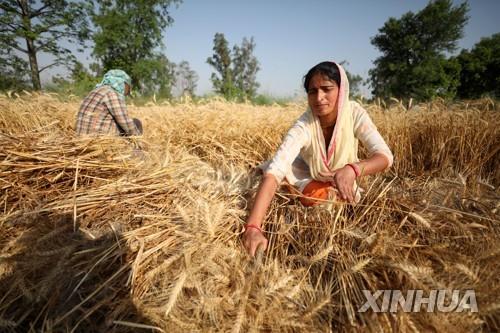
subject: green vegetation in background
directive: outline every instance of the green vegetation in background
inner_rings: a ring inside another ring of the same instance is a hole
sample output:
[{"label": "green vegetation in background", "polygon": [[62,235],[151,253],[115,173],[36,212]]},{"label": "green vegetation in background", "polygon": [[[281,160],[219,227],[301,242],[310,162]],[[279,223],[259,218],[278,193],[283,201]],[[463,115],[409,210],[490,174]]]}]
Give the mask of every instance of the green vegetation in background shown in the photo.
[{"label": "green vegetation in background", "polygon": [[[57,93],[63,96],[69,96],[74,95],[79,97],[83,97],[87,95],[90,91],[94,89],[95,85],[100,82],[100,78],[97,77],[91,73],[79,62],[75,62],[75,64],[71,70],[69,80],[65,78],[59,76],[53,77],[52,84],[50,84],[45,88],[49,91]],[[96,70],[97,65],[94,64],[90,66]]]},{"label": "green vegetation in background", "polygon": [[491,97],[500,98],[500,32],[487,38],[482,38],[481,41],[474,46],[471,51],[463,50],[456,58],[461,67],[460,78],[460,84],[457,90],[457,97],[464,99],[470,99],[483,97],[487,96]]},{"label": "green vegetation in background", "polygon": [[[185,61],[175,64],[166,57],[162,43],[164,30],[174,22],[168,11],[171,5],[179,4],[182,0],[97,1],[93,0],[79,1],[57,0],[51,1],[5,0],[0,3],[0,22],[4,28],[0,33],[0,91],[40,90],[40,72],[55,66],[64,65],[72,73],[67,77],[55,77],[46,89],[65,95],[85,96],[101,79],[106,70],[113,68],[126,70],[133,79],[134,101],[174,100],[173,95],[189,96],[196,101],[194,93],[198,76]],[[454,50],[467,22],[468,4],[453,6],[452,0],[434,0],[418,13],[408,12],[398,19],[390,18],[371,41],[382,53],[369,73],[374,99],[380,97],[386,101],[392,97],[402,100],[427,101],[439,97],[450,99],[457,98],[467,99],[485,97],[500,98],[500,33],[480,40],[471,50],[464,50],[456,56],[445,57]],[[230,101],[248,101],[260,105],[279,103],[289,100],[255,92],[259,86],[255,76],[260,69],[258,60],[253,54],[256,44],[254,40],[245,38],[231,49],[223,33],[217,33],[214,38],[213,54],[206,62],[214,68],[211,79],[216,93]],[[92,52],[95,62],[87,70],[69,50],[61,46],[61,40],[83,45],[88,39],[94,43]],[[361,77],[347,72],[352,98],[360,98],[359,88],[363,81]],[[54,56],[54,62],[39,68],[37,57],[40,51]]]},{"label": "green vegetation in background", "polygon": [[[57,0],[30,1],[26,0],[3,0],[0,4],[0,22],[1,26],[0,33],[0,73],[4,82],[0,85],[0,89],[15,89],[24,88],[29,76],[34,90],[41,90],[40,74],[45,70],[54,66],[71,64],[76,59],[69,49],[61,46],[61,41],[78,42],[81,46],[88,37],[90,32],[88,25],[86,11],[89,2]],[[38,62],[39,53],[51,54],[54,58],[54,62],[40,68]],[[24,54],[28,60],[21,58],[16,54]]]},{"label": "green vegetation in background", "polygon": [[30,83],[28,73],[26,69],[27,64],[24,60],[13,54],[11,49],[5,49],[0,47],[0,91],[9,90],[19,91],[24,90],[29,90]]},{"label": "green vegetation in background", "polygon": [[277,104],[281,106],[285,106],[290,103],[295,99],[291,97],[278,97],[268,94],[257,94],[251,102],[255,105],[259,105],[268,106]]},{"label": "green vegetation in background", "polygon": [[360,86],[363,84],[363,80],[361,76],[355,74],[351,74],[346,68],[349,64],[349,62],[345,60],[339,63],[344,69],[349,82],[349,91],[350,95],[353,99],[356,98],[361,98]]},{"label": "green vegetation in background", "polygon": [[173,65],[162,52],[163,30],[174,22],[169,13],[169,7],[173,4],[178,4],[181,0],[139,0],[135,1],[117,0],[115,1],[101,1],[98,6],[92,6],[91,17],[96,29],[92,37],[94,44],[93,55],[102,65],[103,72],[116,68],[124,70],[131,76],[133,86],[142,94],[154,94],[164,97],[171,97],[171,91],[174,81],[175,74]]},{"label": "green vegetation in background", "polygon": [[244,38],[240,47],[234,44],[232,52],[229,48],[228,43],[223,33],[216,33],[214,37],[213,55],[207,59],[207,63],[213,67],[216,72],[211,74],[211,79],[215,92],[223,96],[228,100],[239,100],[237,101],[252,100],[255,96],[259,84],[256,80],[256,74],[260,68],[258,60],[253,54],[256,45],[252,37],[250,40]]},{"label": "green vegetation in background", "polygon": [[413,99],[418,101],[429,100],[435,97],[443,97],[454,98],[459,81],[460,65],[455,59],[445,59],[445,52],[453,52],[456,48],[457,42],[463,35],[463,29],[468,19],[467,15],[468,9],[467,2],[453,8],[451,0],[437,0],[431,2],[418,13],[408,12],[399,19],[391,18],[387,21],[372,40],[372,44],[377,47],[382,55],[374,61],[375,67],[369,71],[373,95],[382,98]]},{"label": "green vegetation in background", "polygon": [[198,76],[196,72],[190,68],[189,62],[185,61],[181,61],[175,68],[175,82],[179,92],[179,96],[185,96],[187,95],[192,97],[196,96],[194,92],[196,88],[197,84]]}]

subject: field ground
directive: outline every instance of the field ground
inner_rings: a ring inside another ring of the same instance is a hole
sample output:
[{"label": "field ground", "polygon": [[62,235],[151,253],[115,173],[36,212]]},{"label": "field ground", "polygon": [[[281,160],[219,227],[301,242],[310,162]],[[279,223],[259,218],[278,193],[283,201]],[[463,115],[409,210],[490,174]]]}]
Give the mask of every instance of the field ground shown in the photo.
[{"label": "field ground", "polygon": [[[239,243],[250,201],[260,178],[254,168],[273,154],[290,124],[304,111],[305,104],[259,107],[214,99],[193,103],[131,107],[131,114],[143,120],[145,136],[133,140],[144,147],[143,157],[132,149],[134,143],[118,138],[76,138],[73,127],[79,100],[62,102],[48,94],[18,97],[0,96],[0,330],[7,332],[272,332],[491,332],[500,330],[500,217],[500,109],[493,100],[447,104],[440,100],[408,111],[399,103],[386,110],[376,105],[365,105],[395,155],[395,164],[387,173],[361,181],[367,193],[358,205],[331,204],[324,207],[304,208],[290,195],[282,190],[273,202],[264,226],[271,243],[263,258],[250,260]],[[364,303],[363,289],[475,290],[479,312],[429,312],[361,313],[356,310]]]}]

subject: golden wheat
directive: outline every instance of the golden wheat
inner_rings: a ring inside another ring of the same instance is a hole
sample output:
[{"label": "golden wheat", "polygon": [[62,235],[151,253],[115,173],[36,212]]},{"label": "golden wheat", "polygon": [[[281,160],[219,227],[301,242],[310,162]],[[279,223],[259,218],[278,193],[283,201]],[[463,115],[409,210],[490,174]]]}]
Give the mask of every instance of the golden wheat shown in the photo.
[{"label": "golden wheat", "polygon": [[[131,142],[120,138],[76,138],[73,128],[79,100],[61,101],[49,94],[0,96],[0,331],[88,332],[92,331],[131,332],[143,329],[165,332],[348,332],[491,331],[500,330],[500,271],[497,266],[499,253],[500,117],[497,102],[490,100],[449,103],[441,99],[431,103],[407,106],[396,100],[385,107],[383,102],[364,105],[395,154],[395,164],[388,173],[363,179],[364,199],[355,206],[335,204],[304,209],[284,188],[276,197],[263,226],[271,243],[260,262],[248,258],[240,243],[242,228],[260,177],[255,167],[272,156],[287,129],[305,108],[305,103],[260,107],[214,99],[159,104],[153,101],[146,107],[130,106],[131,114],[143,120],[145,136],[132,139],[144,146],[144,158],[135,156]],[[357,313],[357,308],[365,302],[361,289],[475,289],[479,307],[479,313]]]}]

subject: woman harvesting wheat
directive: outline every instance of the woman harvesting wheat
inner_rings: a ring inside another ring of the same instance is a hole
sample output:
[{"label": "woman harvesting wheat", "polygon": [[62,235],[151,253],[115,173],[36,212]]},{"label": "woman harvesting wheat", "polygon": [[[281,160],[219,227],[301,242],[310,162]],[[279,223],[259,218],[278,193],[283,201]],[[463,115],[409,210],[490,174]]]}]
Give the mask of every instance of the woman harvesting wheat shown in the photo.
[{"label": "woman harvesting wheat", "polygon": [[[307,93],[309,108],[295,123],[288,132],[273,159],[263,166],[264,176],[256,195],[255,200],[246,224],[243,241],[248,252],[253,256],[258,247],[267,248],[267,240],[263,234],[261,225],[273,197],[280,183],[284,180],[301,193],[300,200],[303,205],[310,206],[329,200],[356,202],[361,198],[356,185],[356,178],[377,173],[386,170],[392,165],[393,155],[366,112],[358,103],[349,100],[349,84],[345,72],[341,66],[333,62],[322,62],[309,70],[304,79],[304,87]],[[361,161],[357,158],[358,140],[367,148],[369,158]]]}]

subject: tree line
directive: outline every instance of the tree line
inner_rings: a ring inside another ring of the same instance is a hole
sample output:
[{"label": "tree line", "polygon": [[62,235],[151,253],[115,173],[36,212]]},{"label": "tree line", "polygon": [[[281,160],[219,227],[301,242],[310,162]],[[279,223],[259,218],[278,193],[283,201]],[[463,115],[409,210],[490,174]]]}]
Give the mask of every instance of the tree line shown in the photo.
[{"label": "tree line", "polygon": [[[171,90],[177,76],[182,83],[182,89],[187,92],[193,92],[196,86],[196,73],[190,69],[187,61],[176,64],[169,61],[163,52],[164,46],[162,42],[164,30],[174,22],[169,11],[172,5],[179,4],[181,0],[143,0],[131,1],[121,0],[83,1],[49,0],[34,1],[30,0],[2,0],[0,7],[0,20],[2,27],[0,34],[0,74],[7,79],[0,84],[0,89],[14,89],[31,85],[34,90],[41,90],[40,74],[48,68],[63,65],[70,69],[70,80],[56,76],[54,81],[60,85],[80,85],[83,91],[90,90],[106,71],[113,68],[124,69],[131,77],[134,88],[144,94],[156,94],[167,97],[171,97]],[[94,61],[88,70],[69,49],[69,44],[76,44],[79,52],[87,49],[89,41],[92,45],[91,52]],[[38,63],[39,56],[43,53],[51,55],[53,62],[41,68]]]},{"label": "tree line", "polygon": [[456,56],[446,57],[450,53],[456,51],[458,40],[463,37],[463,30],[468,20],[468,6],[466,2],[454,7],[451,0],[437,0],[431,2],[418,13],[408,12],[398,19],[390,18],[370,42],[383,54],[374,61],[375,67],[369,72],[373,95],[382,98],[414,99],[420,101],[427,100],[437,97],[470,99],[487,95],[500,98],[500,34],[497,33],[478,42],[470,51],[464,49]]},{"label": "tree line", "polygon": [[[112,68],[121,68],[130,74],[135,89],[144,95],[153,94],[164,97],[171,97],[174,84],[181,94],[194,94],[198,77],[185,60],[176,65],[164,55],[163,35],[165,30],[174,23],[169,11],[173,5],[179,5],[182,0],[100,0],[71,1],[67,0],[1,0],[0,5],[0,90],[13,89],[41,89],[40,74],[53,67],[62,65],[70,69],[69,78],[55,77],[54,81],[58,86],[79,87],[82,94],[92,88],[104,72]],[[434,0],[417,13],[409,12],[398,18],[389,18],[370,42],[381,52],[369,74],[368,82],[375,97],[423,100],[428,100],[438,96],[448,98],[476,98],[486,95],[500,97],[500,33],[483,39],[470,50],[463,50],[455,56],[449,56],[455,51],[468,19],[468,3],[453,6],[452,0]],[[214,70],[211,79],[215,92],[229,99],[250,100],[255,98],[259,84],[256,77],[261,65],[254,54],[256,46],[254,39],[243,38],[241,45],[230,46],[223,33],[216,33],[213,40],[213,53],[206,61]],[[79,52],[90,47],[94,62],[86,69],[69,48],[71,44],[76,45]],[[348,73],[353,93],[357,93],[362,80],[360,76]],[[40,67],[39,58],[42,53],[51,54],[53,61]]]}]

